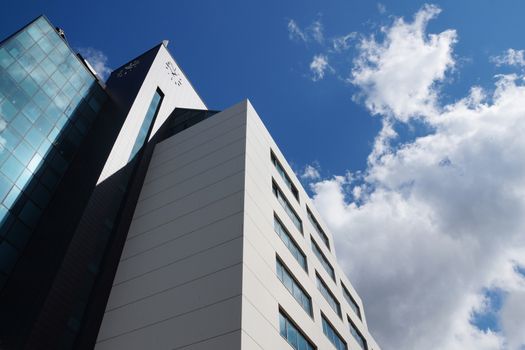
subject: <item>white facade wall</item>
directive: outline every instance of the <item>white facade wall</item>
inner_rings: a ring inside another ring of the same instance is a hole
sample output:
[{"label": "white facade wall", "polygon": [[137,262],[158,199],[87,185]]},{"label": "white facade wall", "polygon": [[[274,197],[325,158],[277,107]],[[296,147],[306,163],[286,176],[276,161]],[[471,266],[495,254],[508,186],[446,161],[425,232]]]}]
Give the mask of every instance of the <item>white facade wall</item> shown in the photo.
[{"label": "white facade wall", "polygon": [[[329,237],[333,253],[333,240],[311,202],[250,103],[245,101],[198,124],[158,144],[154,153],[131,225],[97,341],[96,349],[293,349],[279,333],[279,308],[283,309],[319,349],[335,349],[322,332],[321,310],[343,337],[350,349],[361,349],[350,334],[347,317],[351,318],[366,338],[370,349],[380,350],[367,331],[361,300],[336,262],[335,256],[325,248],[308,219],[306,209],[307,204]],[[305,312],[276,276],[276,253],[312,298],[313,318]],[[303,270],[274,231],[274,211],[281,220],[307,257],[308,273]],[[272,192],[272,179],[276,182],[303,221],[304,236],[297,230]],[[317,289],[316,270],[342,305],[342,319],[333,311]],[[270,149],[274,152],[299,191],[299,203],[295,199],[270,160]],[[311,250],[310,235],[314,237],[334,268],[337,276],[334,283]],[[359,305],[363,316],[363,322],[355,315],[343,296],[341,279]]]},{"label": "white facade wall", "polygon": [[[206,110],[207,108],[205,104],[164,45],[161,45],[136,97],[132,104],[127,116],[106,163],[98,182],[100,183],[126,165],[149,106],[158,87],[164,93],[164,97],[150,135],[150,140],[176,107],[185,108]],[[175,83],[172,75],[166,67],[166,62],[170,62],[177,72],[180,85]]]}]

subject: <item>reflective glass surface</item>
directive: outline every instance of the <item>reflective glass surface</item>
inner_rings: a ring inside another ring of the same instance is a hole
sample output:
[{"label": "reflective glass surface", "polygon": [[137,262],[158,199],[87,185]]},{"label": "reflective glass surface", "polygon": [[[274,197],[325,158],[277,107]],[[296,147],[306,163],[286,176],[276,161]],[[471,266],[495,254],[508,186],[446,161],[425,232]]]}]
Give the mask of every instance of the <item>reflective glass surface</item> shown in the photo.
[{"label": "reflective glass surface", "polygon": [[94,78],[43,16],[0,44],[0,275],[0,281],[5,281],[30,237],[48,203],[59,180],[66,170],[87,131],[86,125],[90,125],[99,111],[95,106],[101,106],[106,98],[106,94]]},{"label": "reflective glass surface", "polygon": [[346,300],[356,315],[361,319],[361,312],[359,307],[357,303],[350,293],[346,287],[342,284],[343,294]]},{"label": "reflective glass surface", "polygon": [[341,337],[333,327],[327,320],[323,314],[322,321],[323,331],[324,333],[337,350],[346,350],[347,346],[343,339]]},{"label": "reflective glass surface", "polygon": [[279,279],[296,300],[307,313],[312,317],[312,310],[311,299],[302,286],[298,283],[290,272],[278,258],[276,261],[276,273]]},{"label": "reflective glass surface", "polygon": [[365,339],[355,325],[350,319],[348,319],[350,328],[350,333],[351,333],[353,337],[360,346],[361,349],[363,350],[367,350],[367,344]]},{"label": "reflective glass surface", "polygon": [[323,229],[322,229],[320,225],[313,215],[308,207],[307,208],[307,213],[310,223],[312,224],[320,238],[321,238],[326,246],[330,250],[329,240]]},{"label": "reflective glass surface", "polygon": [[288,249],[297,261],[306,272],[307,270],[307,264],[305,255],[298,246],[280,220],[274,215],[274,229]]},{"label": "reflective glass surface", "polygon": [[313,350],[317,348],[306,339],[304,335],[297,328],[289,318],[282,312],[280,312],[279,317],[279,323],[280,333],[283,338],[287,340],[291,347],[297,350]]},{"label": "reflective glass surface", "polygon": [[149,130],[153,120],[157,113],[161,103],[163,95],[158,89],[154,95],[151,101],[144,119],[140,128],[130,155],[129,160],[131,160],[136,154],[144,144],[148,135]]},{"label": "reflective glass surface", "polygon": [[318,288],[319,290],[330,306],[339,316],[340,317],[342,316],[341,311],[340,304],[322,279],[317,275],[317,282]]},{"label": "reflective glass surface", "polygon": [[296,213],[292,208],[290,204],[280,189],[274,181],[272,184],[273,193],[290,218],[298,230],[302,233],[303,233],[303,229],[302,222],[298,215]]},{"label": "reflective glass surface", "polygon": [[329,274],[331,278],[335,281],[335,274],[334,270],[332,266],[328,261],[326,257],[322,252],[318,245],[317,245],[313,239],[311,239],[312,247],[312,249],[314,253],[327,273]]}]

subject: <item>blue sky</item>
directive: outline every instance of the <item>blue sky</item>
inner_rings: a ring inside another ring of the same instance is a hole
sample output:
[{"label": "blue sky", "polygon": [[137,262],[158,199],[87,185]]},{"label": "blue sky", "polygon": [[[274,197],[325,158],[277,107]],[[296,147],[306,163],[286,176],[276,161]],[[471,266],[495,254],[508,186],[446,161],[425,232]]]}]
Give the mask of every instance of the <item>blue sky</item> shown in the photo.
[{"label": "blue sky", "polygon": [[525,349],[525,214],[525,136],[525,107],[524,66],[525,1],[434,1],[431,6],[419,1],[176,1],[103,1],[83,2],[18,0],[0,17],[0,36],[5,36],[43,12],[54,24],[63,28],[73,48],[96,51],[110,69],[117,67],[166,38],[170,41],[170,50],[210,108],[221,110],[249,97],[298,175],[310,168],[303,180],[336,239],[338,258],[365,301],[369,327],[384,349],[518,349]]}]

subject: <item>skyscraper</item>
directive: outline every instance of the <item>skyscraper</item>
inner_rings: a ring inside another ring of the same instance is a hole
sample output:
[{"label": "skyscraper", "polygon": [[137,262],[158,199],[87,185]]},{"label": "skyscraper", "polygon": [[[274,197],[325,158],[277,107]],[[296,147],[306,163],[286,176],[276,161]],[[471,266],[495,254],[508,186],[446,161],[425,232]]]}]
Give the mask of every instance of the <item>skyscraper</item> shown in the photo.
[{"label": "skyscraper", "polygon": [[0,44],[1,165],[2,217],[0,249],[1,290],[0,295],[0,347],[7,349],[145,349],[288,349],[379,349],[367,329],[363,304],[335,260],[333,239],[303,188],[248,100],[223,111],[209,111],[163,43],[116,69],[104,85],[86,61],[72,52],[61,30],[56,29],[42,16]]}]

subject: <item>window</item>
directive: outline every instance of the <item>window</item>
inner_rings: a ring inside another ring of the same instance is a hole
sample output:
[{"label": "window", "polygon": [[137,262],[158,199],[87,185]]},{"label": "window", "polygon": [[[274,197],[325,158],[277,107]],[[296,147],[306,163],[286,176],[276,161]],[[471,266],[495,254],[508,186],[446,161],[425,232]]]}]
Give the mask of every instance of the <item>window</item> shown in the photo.
[{"label": "window", "polygon": [[278,217],[274,214],[274,229],[283,242],[294,257],[304,270],[307,271],[307,266],[306,257],[299,247],[290,234],[286,229]]},{"label": "window", "polygon": [[329,322],[323,314],[322,317],[322,321],[323,331],[324,333],[337,350],[347,350],[347,345],[346,343],[339,334]]},{"label": "window", "polygon": [[323,267],[333,280],[335,281],[335,274],[334,270],[332,266],[328,261],[326,257],[322,252],[316,242],[311,237],[312,249],[313,251]]},{"label": "window", "polygon": [[318,274],[317,275],[317,282],[318,288],[319,290],[330,306],[339,316],[340,317],[342,317],[340,304],[324,282]]},{"label": "window", "polygon": [[301,220],[297,214],[292,208],[289,202],[275,182],[275,181],[272,180],[272,186],[273,192],[275,196],[286,212],[294,224],[301,233],[303,233],[302,221]]},{"label": "window", "polygon": [[312,317],[312,308],[311,299],[304,289],[297,281],[287,268],[277,256],[276,261],[276,273],[279,279],[296,300],[307,313]]},{"label": "window", "polygon": [[330,249],[329,240],[327,236],[316,219],[315,218],[308,207],[307,208],[307,213],[309,220],[314,227],[316,231],[323,241],[330,251]]},{"label": "window", "polygon": [[158,88],[151,101],[137,136],[129,158],[130,161],[138,152],[147,140],[147,137],[152,124],[158,112],[163,96],[162,92]]},{"label": "window", "polygon": [[298,202],[299,200],[299,196],[297,188],[294,186],[290,178],[286,173],[280,162],[277,159],[277,158],[273,152],[272,150],[271,152],[271,160],[275,167],[277,171],[280,175]]},{"label": "window", "polygon": [[367,343],[365,339],[361,333],[357,328],[350,318],[348,318],[348,320],[350,328],[350,332],[354,338],[360,346],[362,350],[367,350]]},{"label": "window", "polygon": [[281,336],[296,350],[312,350],[317,349],[305,336],[295,325],[291,320],[284,312],[280,310],[279,317],[279,327]]},{"label": "window", "polygon": [[360,309],[357,303],[348,290],[341,282],[342,287],[344,296],[349,305],[357,316],[361,319],[361,314]]}]

